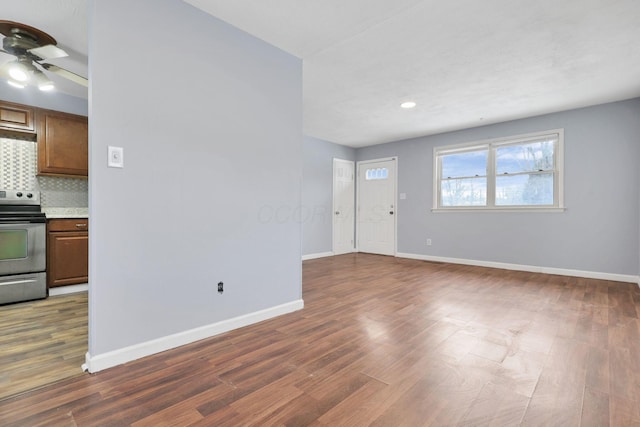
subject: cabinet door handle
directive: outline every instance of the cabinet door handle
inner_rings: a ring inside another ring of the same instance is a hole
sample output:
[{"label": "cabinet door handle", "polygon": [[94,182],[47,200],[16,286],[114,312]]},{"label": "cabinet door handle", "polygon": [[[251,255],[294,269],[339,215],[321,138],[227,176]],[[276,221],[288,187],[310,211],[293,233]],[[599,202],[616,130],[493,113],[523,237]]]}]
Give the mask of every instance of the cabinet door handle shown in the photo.
[{"label": "cabinet door handle", "polygon": [[85,224],[79,223],[80,224],[75,224],[75,226],[79,228],[82,227],[87,227],[87,226],[86,222]]}]

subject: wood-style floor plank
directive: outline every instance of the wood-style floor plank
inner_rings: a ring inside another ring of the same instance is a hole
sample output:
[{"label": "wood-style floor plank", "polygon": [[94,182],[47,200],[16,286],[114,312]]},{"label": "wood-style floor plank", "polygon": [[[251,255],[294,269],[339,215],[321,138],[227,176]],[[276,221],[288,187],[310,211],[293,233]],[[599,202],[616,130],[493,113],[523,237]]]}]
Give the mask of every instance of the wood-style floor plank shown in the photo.
[{"label": "wood-style floor plank", "polygon": [[[640,289],[634,284],[418,261],[363,254],[351,254],[303,262],[303,310],[155,355],[92,375],[87,374],[0,401],[0,425],[123,426],[421,426],[425,425],[506,426],[617,426],[640,425]],[[24,327],[24,334],[34,339],[42,334],[39,328]],[[49,333],[53,340],[63,339],[57,331]],[[16,363],[8,355],[4,363]]]},{"label": "wood-style floor plank", "polygon": [[56,296],[41,300],[0,306],[0,400],[26,391],[33,390],[64,379],[82,375],[81,366],[84,362],[88,342],[87,331],[88,313],[87,292]]}]

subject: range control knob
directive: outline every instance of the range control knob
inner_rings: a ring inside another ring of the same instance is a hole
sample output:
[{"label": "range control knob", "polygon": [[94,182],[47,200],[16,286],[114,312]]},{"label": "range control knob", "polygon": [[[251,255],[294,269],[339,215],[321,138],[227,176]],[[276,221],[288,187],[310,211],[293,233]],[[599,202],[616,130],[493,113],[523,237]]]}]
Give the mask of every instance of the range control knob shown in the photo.
[{"label": "range control knob", "polygon": [[16,195],[18,197],[22,197],[23,195],[23,193],[21,192],[17,192]]},{"label": "range control knob", "polygon": [[33,194],[31,193],[27,193],[27,198],[32,198],[33,196]]}]

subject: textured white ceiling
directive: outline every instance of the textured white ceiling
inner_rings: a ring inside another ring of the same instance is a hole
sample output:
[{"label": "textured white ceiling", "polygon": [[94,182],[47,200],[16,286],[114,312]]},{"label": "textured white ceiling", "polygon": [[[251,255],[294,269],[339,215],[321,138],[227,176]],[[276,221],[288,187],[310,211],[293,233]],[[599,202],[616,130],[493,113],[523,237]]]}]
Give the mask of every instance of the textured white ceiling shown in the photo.
[{"label": "textured white ceiling", "polygon": [[[195,6],[303,59],[304,79],[304,131],[307,135],[355,147],[464,128],[640,96],[640,0],[449,0],[184,0]],[[48,31],[71,56],[51,62],[87,77],[87,0],[3,0],[0,18],[21,22]],[[87,89],[57,77],[59,91],[86,99]],[[409,98],[419,104],[414,110],[401,110],[398,105]],[[0,53],[0,64],[10,58]]]},{"label": "textured white ceiling", "polygon": [[[87,17],[87,0],[0,0],[0,19],[18,22],[40,29],[55,38],[59,46],[68,53],[69,57],[46,61],[69,70],[84,77],[88,76],[87,58],[88,54]],[[71,82],[52,73],[46,73],[56,85],[57,91],[81,98],[88,98],[87,88]],[[0,65],[15,58],[14,57],[0,52]],[[5,90],[19,90],[11,88],[6,89],[4,82],[0,93]]]},{"label": "textured white ceiling", "polygon": [[[464,128],[640,96],[640,1],[636,0],[458,0],[454,1],[416,0],[233,0],[186,0],[187,2],[303,59],[304,79],[304,132],[311,136],[355,147]],[[419,104],[414,110],[401,110],[398,105],[409,98]]]}]

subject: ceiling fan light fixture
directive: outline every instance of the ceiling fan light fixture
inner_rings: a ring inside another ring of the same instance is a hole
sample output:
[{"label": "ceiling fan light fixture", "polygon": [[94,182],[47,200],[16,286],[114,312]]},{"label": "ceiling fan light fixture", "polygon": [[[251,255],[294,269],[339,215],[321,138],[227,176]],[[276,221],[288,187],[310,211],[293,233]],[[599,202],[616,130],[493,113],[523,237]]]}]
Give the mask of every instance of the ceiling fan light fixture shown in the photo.
[{"label": "ceiling fan light fixture", "polygon": [[34,73],[34,77],[38,86],[39,90],[44,91],[50,91],[56,88],[53,82],[47,78],[43,72],[39,70],[35,70]]},{"label": "ceiling fan light fixture", "polygon": [[10,85],[16,88],[23,89],[25,88],[25,84],[22,83],[8,78],[7,83]]},{"label": "ceiling fan light fixture", "polygon": [[55,85],[53,84],[54,83],[50,81],[43,84],[39,84],[38,86],[39,90],[44,91],[51,91],[55,89]]},{"label": "ceiling fan light fixture", "polygon": [[54,89],[54,85],[46,76],[40,77],[41,68],[49,72],[60,76],[88,88],[88,79],[58,66],[41,62],[47,60],[69,56],[66,51],[56,46],[56,40],[51,36],[43,31],[25,24],[6,20],[0,20],[0,35],[5,36],[0,39],[1,43],[0,52],[14,56],[16,60],[0,64],[0,78],[14,81],[11,85],[18,86],[34,85],[45,91]]},{"label": "ceiling fan light fixture", "polygon": [[18,82],[25,82],[29,79],[28,70],[26,66],[20,62],[16,61],[11,63],[9,68],[8,73],[12,79]]}]

